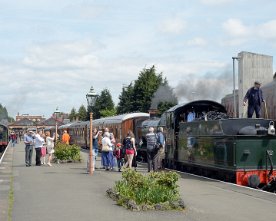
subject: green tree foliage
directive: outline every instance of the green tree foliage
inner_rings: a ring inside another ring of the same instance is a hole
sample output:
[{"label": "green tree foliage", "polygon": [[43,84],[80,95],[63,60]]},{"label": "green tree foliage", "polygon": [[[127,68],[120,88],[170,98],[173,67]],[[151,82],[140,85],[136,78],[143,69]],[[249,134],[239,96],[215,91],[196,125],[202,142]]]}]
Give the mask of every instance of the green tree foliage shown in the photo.
[{"label": "green tree foliage", "polygon": [[81,105],[78,111],[79,120],[81,121],[85,121],[87,117],[87,113],[86,109],[84,105]]},{"label": "green tree foliage", "polygon": [[97,99],[94,107],[93,108],[93,119],[97,119],[106,116],[112,116],[115,111],[114,104],[110,91],[107,89],[103,89],[105,90],[102,90],[100,95]]},{"label": "green tree foliage", "polygon": [[8,116],[8,112],[6,108],[7,107],[2,106],[2,104],[0,104],[0,121],[3,120],[7,120],[9,122],[13,122],[14,120],[14,119]]},{"label": "green tree foliage", "polygon": [[117,112],[118,111],[114,108],[115,109],[108,109],[100,110],[100,114],[102,118],[103,117],[115,116]]},{"label": "green tree foliage", "polygon": [[71,110],[70,115],[69,113],[69,118],[71,122],[75,120],[77,116],[77,113],[75,108],[73,107]]},{"label": "green tree foliage", "polygon": [[134,112],[136,111],[147,112],[150,108],[152,99],[154,94],[161,84],[162,85],[167,84],[167,80],[163,78],[162,73],[156,73],[155,65],[150,68],[144,68],[140,73],[137,80],[135,81],[134,85],[130,84],[128,87],[124,88],[119,98],[118,111],[118,113]]},{"label": "green tree foliage", "polygon": [[128,87],[123,87],[121,95],[119,97],[119,102],[117,108],[117,113],[120,114],[131,112],[134,109],[133,104],[133,91],[134,85],[133,87],[132,83],[127,86]]},{"label": "green tree foliage", "polygon": [[131,111],[136,111],[147,112],[150,108],[153,95],[160,85],[165,83],[165,81],[162,76],[162,73],[157,74],[156,71],[155,66],[151,66],[153,67],[147,69],[143,69],[140,73],[138,78],[135,82],[134,88],[133,91],[133,102],[134,100],[133,106],[133,110]]}]

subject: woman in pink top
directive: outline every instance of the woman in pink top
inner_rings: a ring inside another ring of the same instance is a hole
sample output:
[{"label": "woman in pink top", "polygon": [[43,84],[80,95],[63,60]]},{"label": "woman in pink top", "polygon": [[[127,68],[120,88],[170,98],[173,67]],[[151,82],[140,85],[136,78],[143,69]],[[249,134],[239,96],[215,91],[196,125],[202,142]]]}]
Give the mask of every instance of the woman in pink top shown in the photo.
[{"label": "woman in pink top", "polygon": [[133,168],[132,167],[132,163],[135,152],[135,140],[133,132],[130,130],[129,130],[127,135],[123,141],[123,147],[124,147],[126,151],[127,161],[125,165],[125,167]]}]

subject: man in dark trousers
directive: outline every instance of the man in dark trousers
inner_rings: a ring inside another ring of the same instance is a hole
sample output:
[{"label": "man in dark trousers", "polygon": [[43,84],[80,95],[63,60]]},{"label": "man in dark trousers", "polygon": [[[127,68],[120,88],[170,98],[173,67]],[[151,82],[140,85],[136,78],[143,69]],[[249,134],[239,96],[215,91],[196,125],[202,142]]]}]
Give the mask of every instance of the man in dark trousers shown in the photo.
[{"label": "man in dark trousers", "polygon": [[147,144],[147,154],[148,172],[152,171],[150,170],[156,171],[157,169],[157,165],[156,165],[154,160],[155,156],[157,153],[156,145],[157,141],[157,136],[154,132],[154,128],[152,127],[149,128],[149,133],[146,134]]},{"label": "man in dark trousers", "polygon": [[252,116],[255,110],[256,118],[259,118],[261,113],[261,103],[264,102],[262,90],[260,89],[261,83],[257,81],[255,81],[254,86],[248,90],[244,98],[244,107],[246,104],[248,100],[248,113],[247,111],[248,118],[252,118]]}]

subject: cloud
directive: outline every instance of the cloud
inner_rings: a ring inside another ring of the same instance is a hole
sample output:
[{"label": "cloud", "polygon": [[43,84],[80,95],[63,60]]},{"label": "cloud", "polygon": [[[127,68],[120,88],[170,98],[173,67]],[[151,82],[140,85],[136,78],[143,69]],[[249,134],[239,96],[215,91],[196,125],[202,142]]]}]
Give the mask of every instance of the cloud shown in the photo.
[{"label": "cloud", "polygon": [[179,34],[184,31],[187,27],[187,22],[184,20],[178,17],[174,18],[168,19],[162,22],[160,26],[160,30],[165,33],[175,34]]},{"label": "cloud", "polygon": [[205,39],[198,37],[196,37],[192,39],[187,42],[187,45],[192,46],[204,46],[208,43],[207,42]]},{"label": "cloud", "polygon": [[107,6],[94,3],[89,3],[85,1],[77,4],[71,4],[65,7],[62,11],[63,14],[66,14],[71,17],[73,15],[77,17],[79,17],[83,19],[94,19],[100,16],[105,13],[108,7]]},{"label": "cloud", "polygon": [[201,0],[200,2],[203,4],[208,5],[212,5],[210,6],[217,5],[222,5],[227,4],[233,2],[230,0]]},{"label": "cloud", "polygon": [[225,32],[228,36],[228,38],[222,41],[222,45],[235,46],[241,45],[247,43],[251,41],[256,41],[260,42],[262,40],[265,42],[269,43],[270,45],[275,46],[274,40],[275,42],[276,38],[276,20],[273,20],[267,21],[263,23],[257,24],[253,24],[246,26],[241,20],[232,18],[224,22],[223,22],[222,26]]},{"label": "cloud", "polygon": [[23,60],[23,64],[29,67],[36,68],[63,68],[67,69],[74,68],[84,68],[95,67],[99,65],[98,58],[94,53],[99,47],[91,41],[84,40],[86,41],[75,41],[63,43],[43,43],[34,45],[28,50],[27,54]]},{"label": "cloud", "polygon": [[256,27],[257,32],[259,36],[265,39],[274,40],[276,40],[276,20],[271,20],[269,21],[268,21]]},{"label": "cloud", "polygon": [[222,24],[223,28],[228,35],[235,37],[245,37],[251,34],[251,28],[244,25],[241,20],[232,18],[230,19],[229,19]]},{"label": "cloud", "polygon": [[41,43],[34,44],[27,50],[25,55],[21,61],[8,63],[6,62],[0,62],[0,76],[4,76],[2,83],[9,86],[5,89],[6,96],[2,99],[1,103],[7,107],[10,114],[13,116],[18,112],[22,113],[50,115],[56,106],[60,107],[61,111],[69,112],[73,106],[78,109],[81,104],[86,105],[85,95],[92,85],[98,93],[105,88],[109,89],[116,104],[123,84],[129,84],[132,80],[136,79],[139,73],[143,68],[145,64],[134,57],[129,58],[120,56],[116,59],[104,56],[108,51],[103,45],[91,40],[80,40],[80,41]]}]

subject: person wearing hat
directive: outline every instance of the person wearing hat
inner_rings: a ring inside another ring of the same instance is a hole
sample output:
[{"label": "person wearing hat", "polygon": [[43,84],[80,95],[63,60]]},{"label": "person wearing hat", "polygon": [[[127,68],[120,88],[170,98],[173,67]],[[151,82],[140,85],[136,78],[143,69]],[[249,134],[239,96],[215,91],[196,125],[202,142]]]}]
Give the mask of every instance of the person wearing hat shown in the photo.
[{"label": "person wearing hat", "polygon": [[30,167],[32,164],[32,157],[34,141],[34,134],[32,130],[28,130],[26,134],[24,134],[25,151],[25,159],[26,167]]},{"label": "person wearing hat", "polygon": [[254,84],[254,86],[249,89],[246,94],[243,101],[244,101],[243,105],[245,106],[247,103],[248,101],[248,109],[247,114],[248,118],[252,118],[254,112],[255,110],[256,118],[260,118],[261,110],[261,106],[262,102],[265,102],[263,98],[263,94],[261,89],[260,88],[261,84],[259,81],[255,81]]}]

